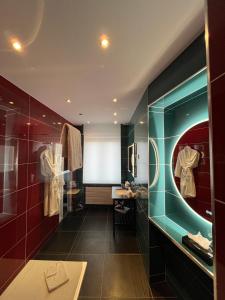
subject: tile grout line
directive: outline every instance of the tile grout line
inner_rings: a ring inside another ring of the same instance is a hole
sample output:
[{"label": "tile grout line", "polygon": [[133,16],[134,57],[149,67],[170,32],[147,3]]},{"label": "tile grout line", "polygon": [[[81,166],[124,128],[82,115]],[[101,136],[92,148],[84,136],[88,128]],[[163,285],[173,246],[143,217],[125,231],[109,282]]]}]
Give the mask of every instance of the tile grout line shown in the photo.
[{"label": "tile grout line", "polygon": [[[67,254],[66,258],[67,260],[72,253],[72,250],[75,245],[75,243],[80,241],[81,231],[82,230],[77,230],[77,236],[75,237],[70,249]],[[81,228],[83,224],[85,219],[86,219],[86,216],[87,212],[86,212],[81,224],[80,227]]]}]

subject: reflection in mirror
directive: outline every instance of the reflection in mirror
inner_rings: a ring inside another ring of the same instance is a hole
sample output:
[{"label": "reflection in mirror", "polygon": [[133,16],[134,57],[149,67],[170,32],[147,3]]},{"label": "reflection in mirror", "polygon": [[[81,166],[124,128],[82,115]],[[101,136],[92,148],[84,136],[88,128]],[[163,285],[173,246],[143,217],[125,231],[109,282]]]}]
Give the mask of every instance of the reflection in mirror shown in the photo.
[{"label": "reflection in mirror", "polygon": [[[154,175],[152,180],[153,181],[149,182],[149,189],[150,189],[156,185],[158,181],[159,177],[159,163],[160,165],[159,158],[159,152],[158,147],[154,139],[150,137],[149,140],[149,148],[152,156],[153,154],[154,158],[154,165],[151,165],[155,167],[154,171]],[[153,151],[150,150],[152,149]],[[153,169],[152,167],[151,170]]]},{"label": "reflection in mirror", "polygon": [[211,221],[211,202],[210,179],[209,145],[209,131],[208,120],[192,127],[182,135],[176,145],[173,155],[173,161],[174,179],[180,194],[190,207],[207,220]]},{"label": "reflection in mirror", "polygon": [[128,146],[128,171],[134,176],[132,177],[136,177],[136,172],[137,174],[136,169],[136,145],[134,142],[132,145]]}]

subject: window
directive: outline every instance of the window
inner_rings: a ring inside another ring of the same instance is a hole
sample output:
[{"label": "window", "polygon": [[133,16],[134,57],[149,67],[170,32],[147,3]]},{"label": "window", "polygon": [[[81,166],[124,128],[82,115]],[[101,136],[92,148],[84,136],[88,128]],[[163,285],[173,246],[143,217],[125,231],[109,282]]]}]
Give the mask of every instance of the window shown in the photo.
[{"label": "window", "polygon": [[120,126],[100,124],[98,125],[84,125],[84,157],[83,176],[83,180],[86,184],[90,183],[103,184],[121,184],[121,147]]}]

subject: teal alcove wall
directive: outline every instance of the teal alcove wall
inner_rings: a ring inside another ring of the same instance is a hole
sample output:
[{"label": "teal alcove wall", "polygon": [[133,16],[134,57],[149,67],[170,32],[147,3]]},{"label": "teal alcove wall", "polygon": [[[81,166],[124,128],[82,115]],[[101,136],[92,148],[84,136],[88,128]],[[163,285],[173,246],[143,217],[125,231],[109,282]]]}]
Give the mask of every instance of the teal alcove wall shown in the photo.
[{"label": "teal alcove wall", "polygon": [[[204,121],[208,120],[208,107],[207,84],[207,77],[206,70],[203,70],[186,81],[175,89],[152,104],[149,108],[149,217],[166,216],[176,223],[176,224],[189,232],[196,233],[199,231],[206,237],[211,237],[212,233],[212,224],[196,213],[185,201],[180,194],[174,181],[172,162],[173,152],[177,142],[184,133],[192,127]],[[156,172],[158,169],[158,177]]]}]

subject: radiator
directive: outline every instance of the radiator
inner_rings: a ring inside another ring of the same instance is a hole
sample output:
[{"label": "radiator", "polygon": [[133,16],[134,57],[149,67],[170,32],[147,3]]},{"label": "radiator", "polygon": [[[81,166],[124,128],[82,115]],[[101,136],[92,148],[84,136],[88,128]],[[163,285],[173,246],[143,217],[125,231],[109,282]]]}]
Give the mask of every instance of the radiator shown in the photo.
[{"label": "radiator", "polygon": [[111,205],[113,204],[112,199],[112,188],[110,187],[86,187],[85,191],[86,197],[86,204],[92,204],[107,205]]}]

